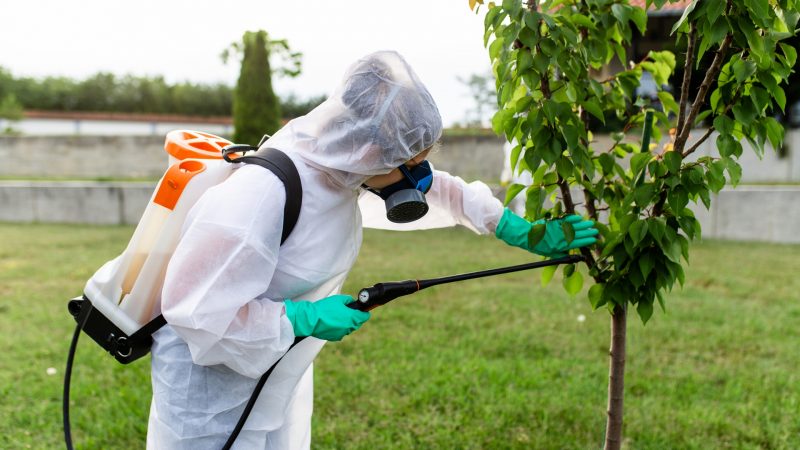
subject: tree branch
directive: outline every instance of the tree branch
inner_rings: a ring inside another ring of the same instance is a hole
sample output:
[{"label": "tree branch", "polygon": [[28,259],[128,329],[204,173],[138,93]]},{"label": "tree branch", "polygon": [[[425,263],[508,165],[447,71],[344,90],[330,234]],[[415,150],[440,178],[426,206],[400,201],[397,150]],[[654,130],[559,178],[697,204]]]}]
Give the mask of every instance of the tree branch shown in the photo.
[{"label": "tree branch", "polygon": [[685,158],[696,150],[715,130],[712,125],[706,132],[691,148],[682,153],[682,158]]},{"label": "tree branch", "polygon": [[693,64],[694,66],[694,51],[696,40],[696,35],[697,29],[695,23],[691,23],[687,46],[687,50],[685,59],[683,79],[681,89],[681,94],[679,104],[679,115],[677,125],[678,127],[677,132],[679,136],[682,131],[686,113],[686,106],[689,101],[689,93]]},{"label": "tree branch", "polygon": [[711,85],[717,78],[721,70],[725,56],[732,42],[733,38],[733,34],[727,34],[724,39],[718,50],[710,68],[707,72],[694,101],[690,112],[683,125],[674,145],[674,150],[682,153],[694,121],[702,106],[705,102],[705,98]]},{"label": "tree branch", "polygon": [[[712,125],[701,138],[689,149],[682,153],[682,159],[694,152],[712,133],[715,129]],[[743,83],[737,87],[737,90],[733,98],[720,115],[720,116],[724,116],[732,109],[733,105],[737,103],[741,96],[743,91]]]}]

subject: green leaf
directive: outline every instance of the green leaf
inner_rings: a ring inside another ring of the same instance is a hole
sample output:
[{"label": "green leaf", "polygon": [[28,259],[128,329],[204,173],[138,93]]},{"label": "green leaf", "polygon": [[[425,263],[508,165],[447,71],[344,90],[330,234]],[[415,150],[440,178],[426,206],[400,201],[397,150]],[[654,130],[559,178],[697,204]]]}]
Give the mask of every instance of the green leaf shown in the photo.
[{"label": "green leaf", "polygon": [[656,296],[658,300],[660,306],[663,312],[666,313],[665,302],[663,296],[660,291],[656,291]]},{"label": "green leaf", "polygon": [[645,253],[638,260],[640,272],[643,278],[646,280],[648,276],[654,267],[655,264],[653,256],[649,253]]},{"label": "green leaf", "polygon": [[587,100],[583,102],[582,101],[581,105],[585,110],[594,116],[598,119],[605,125],[605,120],[602,109],[597,101],[593,100]]},{"label": "green leaf", "polygon": [[[529,50],[535,48],[539,41],[539,36],[535,28],[525,27],[520,32],[518,38]],[[531,54],[530,51],[526,51],[525,53]],[[527,26],[527,20],[526,23]],[[532,54],[531,57],[532,60]]]},{"label": "green leaf", "polygon": [[726,4],[726,0],[706,0],[707,4],[706,11],[708,21],[710,24],[714,24],[719,16],[721,15],[725,8]]},{"label": "green leaf", "polygon": [[640,34],[644,35],[646,31],[647,18],[647,14],[644,8],[632,7],[631,10],[631,18],[634,22],[639,30]]},{"label": "green leaf", "polygon": [[517,15],[521,12],[522,5],[520,0],[502,0],[502,8],[509,13],[509,15],[513,17]]},{"label": "green leaf", "polygon": [[659,244],[665,234],[666,224],[663,218],[655,218],[648,221],[649,222],[648,229],[650,234],[654,239]]},{"label": "green leaf", "polygon": [[574,241],[575,237],[575,232],[574,228],[572,224],[566,221],[561,221],[561,227],[564,234],[565,239],[569,245]]},{"label": "green leaf", "polygon": [[780,47],[783,51],[787,61],[787,66],[794,67],[796,63],[797,59],[797,50],[791,46],[783,43],[779,43]]},{"label": "green leaf", "polygon": [[567,278],[573,275],[575,271],[576,267],[575,264],[568,264],[564,266],[563,273],[564,277]]},{"label": "green leaf", "polygon": [[577,26],[586,28],[594,30],[596,27],[590,18],[584,15],[578,14],[573,14],[570,18]]},{"label": "green leaf", "polygon": [[552,265],[554,266],[547,266],[542,269],[541,282],[542,287],[546,287],[549,284],[557,270],[558,266]]},{"label": "green leaf", "polygon": [[563,279],[563,285],[565,289],[569,294],[573,296],[577,294],[582,289],[583,283],[583,276],[579,271],[575,271],[572,275]]},{"label": "green leaf", "polygon": [[598,157],[598,161],[604,174],[607,175],[612,174],[614,169],[615,161],[613,156],[607,153],[603,153]]},{"label": "green leaf", "polygon": [[714,119],[713,124],[715,129],[722,135],[728,135],[732,134],[735,124],[733,120],[726,116],[719,116]]},{"label": "green leaf", "polygon": [[[522,149],[522,145],[517,144],[519,145],[514,146],[511,151],[510,154],[510,162],[511,172],[515,171],[519,158]],[[536,168],[531,168],[531,170],[536,170]]]},{"label": "green leaf", "polygon": [[546,225],[542,223],[533,225],[531,229],[528,234],[528,248],[533,249],[544,237],[546,230]]},{"label": "green leaf", "polygon": [[681,186],[677,186],[668,193],[668,201],[673,210],[676,214],[684,209],[688,203],[688,192]]},{"label": "green leaf", "polygon": [[655,194],[655,188],[653,184],[646,183],[637,187],[634,191],[634,199],[636,203],[639,207],[644,208],[650,205],[651,200]]},{"label": "green leaf", "polygon": [[755,119],[758,114],[756,110],[755,106],[749,97],[748,98],[744,98],[739,102],[734,105],[732,109],[735,117],[737,121],[744,125],[750,125]]},{"label": "green leaf", "polygon": [[652,158],[652,155],[648,152],[636,154],[631,158],[631,168],[634,179],[635,178]]},{"label": "green leaf", "polygon": [[681,251],[681,245],[679,240],[673,239],[666,243],[661,247],[664,252],[665,256],[671,261],[675,263],[680,264]]},{"label": "green leaf", "polygon": [[741,143],[734,138],[731,134],[721,134],[716,138],[716,143],[720,156],[727,158],[731,156],[737,156],[741,155],[742,151]]},{"label": "green leaf", "polygon": [[517,57],[517,73],[522,73],[530,69],[533,65],[533,57],[530,51],[524,50],[519,50]]},{"label": "green leaf", "polygon": [[781,110],[785,112],[786,100],[786,96],[784,91],[782,87],[777,87],[770,92],[773,97],[777,103]]},{"label": "green leaf", "polygon": [[492,119],[492,127],[494,132],[499,135],[504,133],[505,122],[510,119],[513,118],[514,112],[513,110],[505,110],[501,109],[495,113]]},{"label": "green leaf", "polygon": [[756,86],[752,86],[750,90],[750,97],[754,104],[759,115],[769,106],[770,102],[770,96],[768,92],[764,89],[760,87]]},{"label": "green leaf", "polygon": [[743,0],[746,6],[750,13],[751,18],[752,18],[758,23],[762,21],[770,16],[770,9],[768,1],[764,0]]},{"label": "green leaf", "polygon": [[693,0],[690,5],[685,8],[683,14],[680,19],[676,22],[671,31],[670,34],[674,34],[676,30],[678,30],[687,20],[689,15],[694,9],[697,6],[698,0]]},{"label": "green leaf", "polygon": [[652,301],[646,301],[642,298],[637,304],[637,312],[644,325],[651,317],[653,313],[653,305]]},{"label": "green leaf", "polygon": [[591,305],[594,310],[597,310],[601,306],[605,305],[605,301],[603,298],[604,284],[599,283],[591,286],[588,291],[588,297]]},{"label": "green leaf", "polygon": [[744,60],[739,59],[733,63],[733,68],[734,74],[738,82],[742,83],[755,73],[757,69],[757,64],[753,61],[748,59]]},{"label": "green leaf", "polygon": [[634,245],[638,245],[644,238],[647,234],[647,222],[643,220],[637,220],[630,225],[628,232],[632,239]]},{"label": "green leaf", "polygon": [[614,3],[612,6],[612,13],[617,20],[623,24],[623,25],[627,23],[630,18],[630,14],[631,12],[629,8],[625,5],[618,3]]},{"label": "green leaf", "polygon": [[665,111],[670,112],[677,115],[680,110],[679,106],[672,95],[665,91],[658,91],[657,95],[662,104]]},{"label": "green leaf", "polygon": [[524,185],[515,183],[510,186],[509,187],[506,193],[504,205],[508,205],[526,186]]},{"label": "green leaf", "polygon": [[765,127],[767,132],[767,136],[773,148],[773,149],[777,150],[781,148],[783,144],[784,134],[784,130],[781,124],[777,120],[772,117],[767,117],[761,120]]},{"label": "green leaf", "polygon": [[503,48],[506,41],[501,37],[497,37],[489,46],[489,52],[490,60],[494,61],[497,59],[498,55]]},{"label": "green leaf", "polygon": [[701,189],[698,193],[701,199],[707,210],[710,208],[711,203],[710,194],[708,189]]},{"label": "green leaf", "polygon": [[537,218],[541,215],[542,205],[546,197],[546,193],[543,188],[536,186],[530,186],[526,193],[526,211],[528,216]]},{"label": "green leaf", "polygon": [[[556,166],[558,174],[561,175],[562,178],[567,179],[573,176],[574,167],[572,163],[567,157],[561,157],[556,160]],[[559,154],[561,153],[559,148]]]},{"label": "green leaf", "polygon": [[703,59],[702,57],[710,46],[719,44],[725,35],[729,33],[730,28],[727,20],[724,19],[715,21],[709,30],[707,29],[701,33],[702,39],[700,43],[696,61],[696,68],[699,68],[700,63]]},{"label": "green leaf", "polygon": [[666,165],[669,172],[674,175],[679,174],[682,160],[682,156],[680,152],[673,151],[669,151],[664,154],[664,161]]}]

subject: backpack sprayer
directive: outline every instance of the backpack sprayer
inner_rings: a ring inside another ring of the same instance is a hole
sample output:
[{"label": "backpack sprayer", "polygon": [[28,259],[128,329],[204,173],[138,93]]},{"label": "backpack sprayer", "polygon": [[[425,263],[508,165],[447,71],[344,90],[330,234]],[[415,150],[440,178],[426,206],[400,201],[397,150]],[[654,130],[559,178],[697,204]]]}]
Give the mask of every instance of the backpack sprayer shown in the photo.
[{"label": "backpack sprayer", "polygon": [[[569,255],[564,257],[543,261],[461,274],[437,278],[378,283],[370,287],[362,288],[359,292],[356,301],[348,304],[348,307],[362,311],[369,311],[383,305],[397,298],[415,293],[426,288],[438,285],[486,277],[562,264],[572,264],[586,260],[583,255]],[[230,437],[222,449],[229,450],[243,427],[261,391],[270,375],[283,358],[282,355],[267,371],[259,380],[256,387]],[[290,347],[287,353],[295,346],[305,339],[305,337],[298,337]]]},{"label": "backpack sprayer", "polygon": [[[72,448],[69,414],[69,391],[73,361],[80,332],[84,332],[122,364],[127,364],[149,353],[152,342],[151,335],[167,323],[160,313],[161,292],[168,263],[179,242],[181,230],[189,211],[204,192],[228,178],[238,163],[256,164],[270,171],[281,180],[286,190],[281,244],[285,241],[297,221],[302,201],[302,189],[300,177],[291,159],[280,151],[269,148],[258,149],[268,136],[256,147],[245,145],[235,145],[223,138],[211,134],[186,130],[176,130],[167,134],[165,148],[169,156],[169,167],[157,186],[125,250],[116,258],[103,265],[86,283],[82,296],[69,301],[68,310],[77,323],[68,354],[64,380],[63,403],[63,416],[65,443],[68,449]],[[249,156],[236,155],[249,151],[256,151]]]}]

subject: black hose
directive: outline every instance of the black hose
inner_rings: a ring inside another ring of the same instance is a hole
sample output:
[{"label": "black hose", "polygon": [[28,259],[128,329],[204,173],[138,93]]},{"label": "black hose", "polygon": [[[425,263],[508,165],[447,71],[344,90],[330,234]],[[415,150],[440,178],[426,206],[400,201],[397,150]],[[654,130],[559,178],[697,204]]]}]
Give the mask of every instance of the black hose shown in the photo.
[{"label": "black hose", "polygon": [[306,338],[304,337],[297,337],[290,347],[260,378],[234,429],[226,442],[222,448],[222,450],[230,450],[233,444],[240,433],[256,402],[267,380],[277,365],[289,351]]},{"label": "black hose", "polygon": [[73,336],[69,350],[64,380],[63,399],[62,413],[63,417],[63,421],[64,437],[67,450],[73,450],[71,435],[71,430],[69,416],[69,399],[71,375],[73,362],[76,351],[77,344],[80,334],[82,328],[81,323],[78,323]]}]

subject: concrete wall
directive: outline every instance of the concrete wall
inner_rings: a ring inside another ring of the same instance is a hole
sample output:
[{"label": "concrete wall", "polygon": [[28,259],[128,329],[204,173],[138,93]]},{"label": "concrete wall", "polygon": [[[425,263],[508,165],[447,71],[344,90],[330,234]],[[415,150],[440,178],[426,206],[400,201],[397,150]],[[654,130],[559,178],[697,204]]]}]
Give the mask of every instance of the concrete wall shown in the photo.
[{"label": "concrete wall", "polygon": [[[158,136],[44,136],[0,137],[0,177],[117,178],[159,178],[167,167],[167,158],[163,149],[164,139],[163,134]],[[504,162],[503,141],[496,136],[478,136],[443,137],[441,150],[430,157],[435,166],[468,180],[480,179],[491,183],[499,181]],[[740,160],[743,170],[742,183],[800,183],[800,129],[787,130],[786,142],[788,146],[787,155],[782,158],[769,149],[761,160],[749,148],[749,144],[743,143],[746,149]],[[699,148],[694,157],[711,154],[714,147],[714,135]],[[611,148],[610,139],[605,136],[597,136],[596,148],[602,149]],[[705,130],[696,130],[691,134],[694,138],[701,136]]]},{"label": "concrete wall", "polygon": [[0,137],[0,176],[5,177],[117,178],[130,178],[147,177],[159,179],[167,168],[168,158],[164,148],[164,136],[150,136],[26,136],[24,137]]},{"label": "concrete wall", "polygon": [[138,222],[155,189],[155,183],[116,183],[94,182],[44,182],[6,181],[0,183],[0,221],[13,222],[40,222],[102,224],[134,224]]},{"label": "concrete wall", "polygon": [[[48,222],[102,224],[136,224],[149,200],[154,188],[154,183],[54,182],[0,182],[0,221],[15,222]],[[735,189],[726,188],[712,199],[712,209],[708,211],[701,205],[694,207],[705,238],[711,238],[800,243],[800,207],[800,187],[790,186],[778,186],[762,187],[742,186]]]},{"label": "concrete wall", "polygon": [[187,122],[164,122],[163,118],[153,121],[94,120],[83,118],[68,119],[52,118],[25,118],[18,121],[10,121],[0,118],[0,130],[10,127],[21,134],[29,136],[99,135],[116,136],[122,135],[129,136],[137,135],[142,136],[163,136],[169,131],[176,129],[201,129],[206,132],[221,135],[230,135],[233,131],[232,125],[212,123],[203,123],[200,127],[197,123]]},{"label": "concrete wall", "polygon": [[[167,168],[168,159],[164,149],[164,135],[155,136],[40,136],[0,137],[0,177],[48,177],[71,178],[160,178]],[[462,137],[445,137],[442,141],[442,149],[429,157],[436,167],[458,175],[467,180],[481,179],[490,182],[498,182],[504,159],[502,149],[503,141],[493,136],[466,136]]]}]

